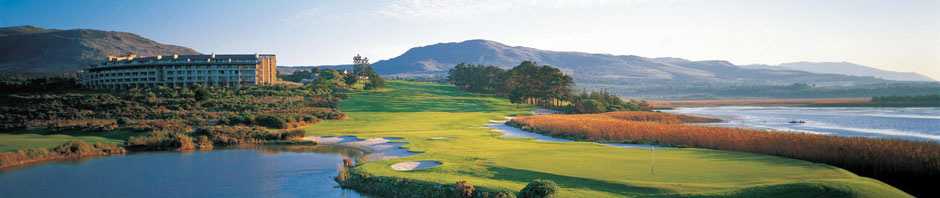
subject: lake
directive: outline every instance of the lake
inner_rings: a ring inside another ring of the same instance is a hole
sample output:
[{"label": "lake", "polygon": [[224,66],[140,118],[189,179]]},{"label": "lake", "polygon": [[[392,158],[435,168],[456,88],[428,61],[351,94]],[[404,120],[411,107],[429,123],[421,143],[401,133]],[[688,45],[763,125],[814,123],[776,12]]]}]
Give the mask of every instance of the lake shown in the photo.
[{"label": "lake", "polygon": [[[722,107],[708,107],[680,108],[664,112],[709,116],[723,119],[726,122],[714,124],[719,126],[770,129],[782,131],[814,133],[843,136],[856,136],[876,138],[889,138],[915,140],[940,141],[940,108],[888,108],[866,107],[759,107],[726,106]],[[805,121],[805,123],[790,123],[793,121]]]},{"label": "lake", "polygon": [[120,156],[102,157],[83,160],[53,162],[0,171],[0,197],[152,197],[156,198],[175,197],[344,197],[355,198],[364,196],[350,190],[338,188],[333,179],[344,156],[362,155],[360,151],[343,148],[319,146],[298,147],[294,146],[266,146],[257,148],[239,148],[200,152],[181,153],[177,152],[144,152]]}]

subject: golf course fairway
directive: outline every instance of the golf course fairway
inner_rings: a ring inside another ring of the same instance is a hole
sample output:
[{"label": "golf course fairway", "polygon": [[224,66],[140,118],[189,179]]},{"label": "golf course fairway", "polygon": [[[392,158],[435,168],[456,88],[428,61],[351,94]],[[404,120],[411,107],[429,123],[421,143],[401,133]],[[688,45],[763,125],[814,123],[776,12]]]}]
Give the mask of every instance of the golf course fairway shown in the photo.
[{"label": "golf course fairway", "polygon": [[[876,180],[859,176],[839,168],[827,165],[765,155],[690,148],[645,149],[641,148],[619,148],[587,142],[573,142],[561,143],[536,141],[528,139],[508,139],[484,126],[491,120],[503,120],[505,116],[532,112],[532,106],[511,104],[507,99],[477,95],[461,91],[450,85],[423,82],[389,81],[386,88],[378,91],[354,93],[339,106],[349,116],[346,120],[327,121],[305,128],[310,136],[356,136],[361,138],[397,137],[409,143],[404,147],[419,154],[403,158],[367,162],[355,168],[375,175],[446,184],[464,180],[476,186],[517,192],[533,179],[546,179],[554,181],[561,187],[558,197],[832,197],[911,197],[902,191]],[[424,170],[408,171],[396,171],[389,166],[396,163],[422,160],[440,161],[441,166]]]}]

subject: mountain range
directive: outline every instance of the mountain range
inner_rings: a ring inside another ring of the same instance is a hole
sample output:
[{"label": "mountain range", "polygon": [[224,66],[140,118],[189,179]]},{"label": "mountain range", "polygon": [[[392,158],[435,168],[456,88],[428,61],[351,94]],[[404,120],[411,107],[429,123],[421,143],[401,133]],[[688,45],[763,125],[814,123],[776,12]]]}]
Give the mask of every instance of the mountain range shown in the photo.
[{"label": "mountain range", "polygon": [[868,66],[847,62],[793,62],[776,65],[743,65],[746,67],[782,70],[790,70],[805,71],[814,73],[837,74],[842,74],[856,76],[869,76],[883,79],[901,81],[937,81],[929,77],[913,72],[898,72],[883,70]]},{"label": "mountain range", "polygon": [[[858,87],[927,81],[932,87],[936,82],[919,74],[886,71],[849,63],[820,63],[800,62],[777,65],[736,65],[728,61],[718,60],[691,60],[669,57],[652,58],[639,56],[544,50],[520,46],[511,46],[494,41],[477,39],[458,42],[441,43],[412,48],[399,56],[373,63],[375,70],[386,76],[439,79],[443,78],[449,69],[460,63],[491,65],[509,69],[526,60],[557,67],[574,78],[579,88],[602,89],[622,95],[641,97],[662,97],[677,98],[722,96],[740,94],[738,90],[763,90],[792,85],[810,85],[814,87]],[[28,26],[0,27],[0,73],[35,74],[58,74],[77,71],[90,64],[101,62],[109,55],[118,55],[132,52],[142,56],[200,54],[195,50],[185,47],[159,43],[132,33],[86,29],[59,30]],[[310,67],[279,67],[279,71],[283,74]],[[349,65],[330,65],[323,68],[349,68]],[[881,87],[890,91],[890,87]],[[863,91],[854,91],[862,95]]]},{"label": "mountain range", "polygon": [[933,81],[920,74],[885,71],[861,65],[846,63],[819,63],[801,62],[782,64],[778,66],[756,65],[739,66],[727,61],[719,60],[695,61],[672,57],[652,58],[630,55],[617,55],[577,52],[551,51],[519,46],[509,46],[498,42],[486,40],[470,40],[462,42],[443,43],[413,48],[398,57],[374,63],[377,71],[383,74],[392,75],[441,74],[460,63],[492,65],[508,68],[528,59],[543,64],[555,66],[585,82],[626,81],[634,80],[649,81],[665,81],[686,83],[733,84],[747,83],[770,84],[812,83],[819,84],[846,85],[869,83],[885,80],[912,81]]},{"label": "mountain range", "polygon": [[0,27],[0,73],[31,74],[35,75],[58,74],[77,71],[88,65],[104,61],[108,55],[121,55],[132,52],[142,56],[149,56],[174,54],[187,55],[200,53],[192,49],[184,47],[159,43],[132,33],[86,29],[74,29],[68,30],[48,29],[31,26]]}]

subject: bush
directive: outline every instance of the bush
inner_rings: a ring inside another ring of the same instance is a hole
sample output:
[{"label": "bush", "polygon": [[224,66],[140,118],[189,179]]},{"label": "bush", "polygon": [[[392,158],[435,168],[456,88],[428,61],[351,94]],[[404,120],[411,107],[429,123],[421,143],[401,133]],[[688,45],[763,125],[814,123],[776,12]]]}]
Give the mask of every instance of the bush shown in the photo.
[{"label": "bush", "polygon": [[291,130],[280,134],[280,139],[283,140],[295,140],[300,139],[304,137],[306,133],[304,130],[298,129],[294,129],[296,130]]},{"label": "bush", "polygon": [[203,135],[197,137],[197,148],[201,150],[212,150],[214,147],[213,143],[207,136]]},{"label": "bush", "polygon": [[131,119],[125,117],[121,117],[116,120],[116,122],[117,124],[122,126],[127,125],[133,122]]},{"label": "bush", "polygon": [[457,195],[455,196],[462,198],[472,198],[474,194],[475,187],[471,184],[465,181],[460,181],[455,184],[455,188]]},{"label": "bush", "polygon": [[173,132],[165,132],[162,131],[158,132],[152,132],[142,136],[134,136],[129,139],[127,143],[128,147],[129,148],[137,150],[173,150],[182,151],[193,150],[195,147],[192,142],[192,138],[185,134]]},{"label": "bush", "polygon": [[554,181],[548,180],[536,179],[528,184],[520,191],[519,196],[521,198],[547,198],[554,197],[556,193],[559,189],[558,185]]},{"label": "bush", "polygon": [[262,126],[270,128],[276,128],[281,129],[286,128],[288,127],[288,123],[283,119],[275,116],[267,115],[262,115],[255,118],[254,122],[261,126]]},{"label": "bush", "polygon": [[201,128],[195,131],[193,135],[203,135],[208,137],[214,144],[221,145],[253,144],[260,143],[264,143],[265,141],[280,140],[291,140],[299,137],[303,137],[304,132],[301,130],[293,130],[289,132],[279,133],[279,132],[267,130],[259,127],[233,126],[213,126],[211,127]]}]

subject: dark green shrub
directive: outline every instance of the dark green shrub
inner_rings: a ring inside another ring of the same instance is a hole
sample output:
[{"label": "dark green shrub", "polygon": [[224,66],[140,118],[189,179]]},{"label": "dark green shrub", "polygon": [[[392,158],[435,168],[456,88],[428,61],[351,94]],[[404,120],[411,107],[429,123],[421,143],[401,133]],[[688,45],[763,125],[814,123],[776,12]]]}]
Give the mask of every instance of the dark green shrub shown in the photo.
[{"label": "dark green shrub", "polygon": [[304,137],[306,133],[304,130],[300,129],[294,129],[296,130],[291,130],[280,134],[280,139],[283,140],[295,140],[300,139]]},{"label": "dark green shrub", "polygon": [[121,117],[116,120],[116,122],[117,124],[122,126],[127,125],[133,122],[131,119],[125,117]]},{"label": "dark green shrub", "polygon": [[281,129],[286,128],[288,127],[288,123],[283,119],[275,116],[267,115],[262,115],[255,118],[254,123],[258,124],[258,125],[270,128],[277,128]]},{"label": "dark green shrub", "polygon": [[525,187],[520,191],[519,196],[521,198],[547,198],[554,197],[556,193],[559,189],[558,185],[554,182],[550,180],[536,179],[531,182]]},{"label": "dark green shrub", "polygon": [[306,122],[315,122],[319,119],[315,116],[309,115],[304,115],[302,118],[303,121]]},{"label": "dark green shrub", "polygon": [[[195,131],[193,135],[206,135],[214,144],[221,145],[226,145],[249,144],[262,143],[266,141],[277,140],[283,140],[284,135],[257,127],[233,126],[213,126],[211,127],[201,128]],[[287,135],[287,137],[291,137],[291,135]]]},{"label": "dark green shrub", "polygon": [[196,147],[193,144],[192,138],[185,134],[173,132],[161,132],[152,132],[142,136],[136,136],[130,137],[127,143],[129,148],[139,150],[177,150],[181,151],[192,150]]}]

